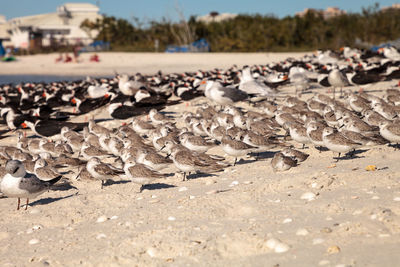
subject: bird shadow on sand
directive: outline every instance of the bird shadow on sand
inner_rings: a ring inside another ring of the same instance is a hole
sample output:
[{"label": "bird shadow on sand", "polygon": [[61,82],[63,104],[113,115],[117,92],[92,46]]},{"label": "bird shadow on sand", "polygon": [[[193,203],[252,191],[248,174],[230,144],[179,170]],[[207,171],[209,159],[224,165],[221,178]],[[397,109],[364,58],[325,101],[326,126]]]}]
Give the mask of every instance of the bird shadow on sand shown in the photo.
[{"label": "bird shadow on sand", "polygon": [[65,183],[56,184],[51,186],[51,190],[56,191],[67,191],[71,189],[79,190],[76,187],[67,182],[63,182]]},{"label": "bird shadow on sand", "polygon": [[107,180],[104,184],[104,186],[110,186],[116,184],[125,184],[133,182],[130,180],[121,180],[117,181],[111,180]]},{"label": "bird shadow on sand", "polygon": [[255,159],[241,159],[237,160],[237,161],[235,165],[240,165],[252,163],[258,161]]},{"label": "bird shadow on sand", "polygon": [[274,151],[265,151],[267,152],[253,153],[249,154],[257,160],[269,159],[274,157],[274,155],[278,152]]},{"label": "bird shadow on sand", "polygon": [[400,150],[400,144],[388,144],[388,147],[394,148],[394,150]]},{"label": "bird shadow on sand", "polygon": [[341,157],[334,157],[334,159],[338,160],[336,161],[346,160],[350,160],[354,159],[365,158],[365,156],[359,156],[357,155],[365,152],[369,150],[363,150],[359,149],[361,150],[356,150],[351,153],[345,155]]},{"label": "bird shadow on sand", "polygon": [[77,192],[78,193],[71,194],[67,196],[54,198],[51,197],[45,198],[40,199],[33,202],[28,205],[30,206],[41,205],[45,205],[58,201],[70,198],[77,195],[79,193]]},{"label": "bird shadow on sand", "polygon": [[205,173],[199,172],[198,173],[194,173],[194,174],[187,175],[187,179],[189,180],[192,179],[196,179],[210,177],[218,176],[215,174],[209,173]]},{"label": "bird shadow on sand", "polygon": [[142,189],[145,190],[155,190],[164,189],[173,188],[177,186],[163,183],[153,183],[155,184],[150,184],[144,185]]}]

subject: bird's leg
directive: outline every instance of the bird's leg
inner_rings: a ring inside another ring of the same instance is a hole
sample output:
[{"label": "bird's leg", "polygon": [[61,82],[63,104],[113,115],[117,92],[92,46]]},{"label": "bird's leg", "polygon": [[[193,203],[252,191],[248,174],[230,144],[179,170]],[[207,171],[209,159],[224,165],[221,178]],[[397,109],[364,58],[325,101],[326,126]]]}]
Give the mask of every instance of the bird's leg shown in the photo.
[{"label": "bird's leg", "polygon": [[186,181],[186,172],[183,172],[183,181]]},{"label": "bird's leg", "polygon": [[333,87],[333,99],[335,99],[335,87]]},{"label": "bird's leg", "polygon": [[18,201],[17,210],[21,209],[20,208],[20,198],[18,198]]},{"label": "bird's leg", "polygon": [[233,166],[235,166],[237,161],[237,157],[236,156],[234,162]]},{"label": "bird's leg", "polygon": [[302,149],[306,148],[305,147],[305,144],[303,142]]},{"label": "bird's leg", "polygon": [[335,162],[338,162],[340,158],[341,154],[339,151],[337,161]]},{"label": "bird's leg", "polygon": [[340,87],[340,98],[344,97],[343,96],[343,92],[342,91],[343,87]]},{"label": "bird's leg", "polygon": [[101,189],[103,189],[104,185],[104,180],[101,180]]},{"label": "bird's leg", "polygon": [[29,198],[27,198],[26,203],[25,210],[27,210],[29,203]]},{"label": "bird's leg", "polygon": [[145,185],[141,185],[139,191],[139,193],[142,193],[144,186]]}]

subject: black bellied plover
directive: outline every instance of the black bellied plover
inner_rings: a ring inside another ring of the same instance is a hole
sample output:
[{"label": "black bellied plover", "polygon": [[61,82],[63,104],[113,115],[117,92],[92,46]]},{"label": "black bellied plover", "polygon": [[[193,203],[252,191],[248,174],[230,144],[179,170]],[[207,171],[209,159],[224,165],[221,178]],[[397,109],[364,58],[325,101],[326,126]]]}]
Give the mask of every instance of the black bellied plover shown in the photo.
[{"label": "black bellied plover", "polygon": [[145,165],[156,171],[159,171],[170,166],[173,162],[172,160],[161,155],[151,150],[143,148],[139,148],[137,153],[136,158],[137,163],[140,163]]},{"label": "black bellied plover", "polygon": [[190,133],[184,133],[178,137],[182,145],[189,149],[189,150],[200,153],[205,153],[209,149],[214,146],[215,146],[215,143],[206,141],[205,139],[200,136],[197,136]]},{"label": "black bellied plover", "polygon": [[309,156],[309,154],[302,152],[292,148],[284,148],[281,152],[284,156],[293,158],[294,159],[298,162],[302,162],[306,160]]},{"label": "black bellied plover", "polygon": [[327,127],[325,128],[324,128],[322,137],[323,137],[324,146],[331,150],[331,151],[339,153],[337,160],[338,161],[340,157],[341,153],[346,153],[360,146],[361,144],[352,141],[343,136],[341,133],[337,132],[332,128],[331,127]]},{"label": "black bellied plover", "polygon": [[151,169],[145,165],[138,163],[137,163],[133,160],[128,160],[127,162],[126,160],[124,167],[125,176],[133,182],[141,185],[140,190],[141,193],[143,189],[146,184],[149,184],[160,178],[164,178],[168,175],[160,173],[152,169]]},{"label": "black bellied plover", "polygon": [[236,164],[238,156],[239,157],[245,156],[246,155],[256,150],[258,148],[245,143],[241,141],[233,139],[233,138],[228,135],[226,135],[222,138],[221,143],[221,145],[220,145],[224,152],[231,156],[235,158],[233,165],[234,167]]},{"label": "black bellied plover", "polygon": [[182,146],[177,145],[170,141],[166,141],[165,146],[174,163],[177,168],[183,172],[183,181],[185,181],[187,177],[187,173],[203,170],[210,165],[203,161],[199,159],[197,155]]},{"label": "black bellied plover", "polygon": [[289,170],[291,168],[297,166],[297,161],[294,159],[290,157],[286,156],[279,152],[277,153],[276,153],[271,161],[271,165],[274,171],[276,172]]},{"label": "black bellied plover", "polygon": [[124,171],[116,169],[112,167],[108,164],[101,162],[99,158],[95,157],[91,157],[93,158],[90,158],[86,165],[87,170],[93,177],[94,178],[98,180],[101,180],[101,187],[102,189],[104,185],[104,181],[110,179],[112,180],[118,177],[123,174],[124,174]]},{"label": "black bellied plover", "polygon": [[380,135],[391,143],[396,143],[398,146],[398,144],[400,141],[400,125],[396,123],[391,123],[387,121],[382,121],[379,126],[380,130],[379,128]]}]

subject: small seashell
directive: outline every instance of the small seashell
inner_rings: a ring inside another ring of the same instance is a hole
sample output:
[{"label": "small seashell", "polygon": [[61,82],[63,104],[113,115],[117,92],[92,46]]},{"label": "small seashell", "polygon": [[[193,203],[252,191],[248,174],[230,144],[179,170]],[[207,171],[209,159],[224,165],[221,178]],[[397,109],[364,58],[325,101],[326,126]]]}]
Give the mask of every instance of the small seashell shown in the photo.
[{"label": "small seashell", "polygon": [[188,188],[184,186],[182,187],[181,187],[177,190],[180,192],[187,191],[188,189]]},{"label": "small seashell", "polygon": [[359,215],[363,213],[364,212],[360,209],[355,210],[352,214],[353,215]]},{"label": "small seashell", "polygon": [[332,229],[328,227],[325,227],[321,229],[321,233],[331,233],[332,231]]},{"label": "small seashell", "polygon": [[274,238],[271,238],[267,240],[265,244],[268,248],[274,250],[272,249],[276,249],[275,248],[280,241]]},{"label": "small seashell", "polygon": [[175,217],[171,216],[169,216],[168,219],[170,221],[174,221],[177,219]]},{"label": "small seashell", "polygon": [[151,199],[152,197],[153,199],[158,197],[155,195],[151,195]]},{"label": "small seashell", "polygon": [[296,233],[297,236],[305,236],[309,234],[309,231],[308,230],[304,228],[301,228],[297,230]]},{"label": "small seashell", "polygon": [[338,165],[335,164],[333,164],[327,167],[328,168],[334,168]]},{"label": "small seashell", "polygon": [[340,248],[337,246],[336,245],[328,247],[327,252],[327,253],[331,254],[335,254],[340,252]]},{"label": "small seashell", "polygon": [[40,210],[38,209],[31,209],[30,212],[30,214],[36,214],[40,213]]},{"label": "small seashell", "polygon": [[240,183],[238,181],[234,181],[228,186],[232,187],[237,185]]},{"label": "small seashell", "polygon": [[291,218],[287,218],[285,219],[284,219],[282,223],[284,224],[289,223],[293,221]]},{"label": "small seashell", "polygon": [[251,181],[244,181],[243,184],[247,185],[252,184],[254,183]]},{"label": "small seashell", "polygon": [[366,166],[365,170],[368,171],[376,171],[376,166],[374,165],[369,165],[367,166]]},{"label": "small seashell", "polygon": [[142,200],[143,198],[144,197],[140,196],[135,199],[139,200]]},{"label": "small seashell", "polygon": [[286,243],[279,242],[275,247],[274,249],[275,253],[283,253],[289,250],[290,249],[289,245],[285,244]]},{"label": "small seashell", "polygon": [[103,239],[107,237],[104,233],[101,233],[97,235],[96,238],[96,239],[101,240],[99,239]]},{"label": "small seashell", "polygon": [[108,218],[107,217],[103,215],[104,216],[100,216],[97,220],[96,222],[98,223],[102,223],[108,220]]},{"label": "small seashell", "polygon": [[32,227],[32,231],[33,229],[34,231],[42,229],[44,227],[41,225],[35,225]]},{"label": "small seashell", "polygon": [[37,239],[32,239],[28,242],[30,245],[34,245],[39,243],[40,241]]},{"label": "small seashell", "polygon": [[195,196],[191,195],[190,194],[189,199],[195,199]]},{"label": "small seashell", "polygon": [[115,215],[111,217],[110,220],[113,220],[118,219],[118,216]]},{"label": "small seashell", "polygon": [[149,249],[148,248],[146,252],[151,258],[152,256],[152,258],[156,256],[156,250],[154,248],[150,248]]},{"label": "small seashell", "polygon": [[321,260],[318,264],[318,265],[322,266],[330,264],[330,261],[328,260]]},{"label": "small seashell", "polygon": [[371,199],[373,200],[377,200],[381,198],[378,196],[372,196]]},{"label": "small seashell", "polygon": [[325,240],[321,238],[315,238],[314,240],[313,238],[312,244],[314,245],[321,244],[325,242]]},{"label": "small seashell", "polygon": [[302,199],[309,201],[315,200],[316,196],[314,193],[310,192],[305,192],[307,193],[303,193],[301,196],[301,200]]},{"label": "small seashell", "polygon": [[214,194],[218,193],[218,190],[211,190],[206,192],[207,195]]},{"label": "small seashell", "polygon": [[400,197],[396,197],[392,199],[395,201],[400,201]]}]

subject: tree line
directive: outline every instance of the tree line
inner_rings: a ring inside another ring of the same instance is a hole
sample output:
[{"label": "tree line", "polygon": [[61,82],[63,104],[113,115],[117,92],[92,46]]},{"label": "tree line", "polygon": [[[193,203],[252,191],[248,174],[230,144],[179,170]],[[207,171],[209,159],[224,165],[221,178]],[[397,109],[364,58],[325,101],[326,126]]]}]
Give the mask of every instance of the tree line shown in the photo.
[{"label": "tree line", "polygon": [[84,21],[81,26],[84,30],[95,30],[99,32],[96,39],[110,42],[112,50],[119,51],[155,51],[155,43],[158,43],[159,51],[164,51],[168,45],[186,45],[198,39],[203,38],[207,40],[213,52],[230,52],[303,51],[319,49],[337,49],[343,46],[357,47],[361,44],[378,44],[390,40],[400,39],[400,10],[392,8],[380,10],[377,3],[374,7],[363,8],[361,13],[349,13],[326,19],[318,12],[311,11],[301,17],[297,16],[289,16],[282,18],[278,18],[272,15],[263,15],[257,14],[253,15],[241,14],[234,18],[220,22],[212,22],[208,23],[200,22],[193,16],[187,21],[173,22],[164,18],[159,21],[151,21],[145,26],[137,18],[131,22],[125,19],[105,15],[94,22]]}]

